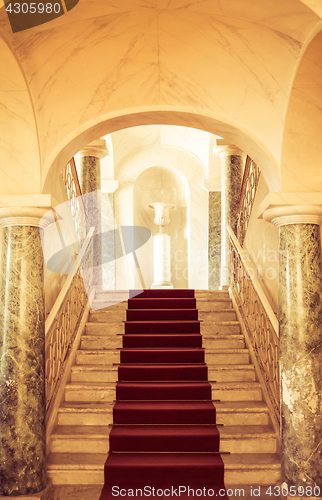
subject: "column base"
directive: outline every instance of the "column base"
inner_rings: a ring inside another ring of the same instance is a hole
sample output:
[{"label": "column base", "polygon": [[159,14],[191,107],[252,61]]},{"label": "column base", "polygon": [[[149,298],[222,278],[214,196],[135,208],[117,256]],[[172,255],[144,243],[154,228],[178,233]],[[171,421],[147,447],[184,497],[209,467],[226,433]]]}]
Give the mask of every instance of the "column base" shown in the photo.
[{"label": "column base", "polygon": [[161,283],[155,282],[157,283],[153,283],[150,287],[150,289],[173,289],[173,284],[170,282],[165,283]]},{"label": "column base", "polygon": [[48,481],[47,487],[43,490],[41,492],[27,495],[11,496],[6,496],[0,495],[0,500],[6,500],[10,499],[15,500],[13,499],[22,500],[45,500],[47,499],[52,488],[52,482],[53,481],[49,480]]}]

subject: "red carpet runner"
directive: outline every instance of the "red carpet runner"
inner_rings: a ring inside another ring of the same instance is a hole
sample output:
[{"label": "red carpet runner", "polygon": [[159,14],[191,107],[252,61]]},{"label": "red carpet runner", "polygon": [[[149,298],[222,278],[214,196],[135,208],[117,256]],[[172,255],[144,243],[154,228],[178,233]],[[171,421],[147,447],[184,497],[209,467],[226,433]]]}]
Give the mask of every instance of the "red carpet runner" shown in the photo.
[{"label": "red carpet runner", "polygon": [[146,290],[137,296],[135,292],[130,292],[120,365],[118,369],[118,382],[116,386],[116,402],[113,412],[113,427],[110,434],[110,451],[105,464],[105,482],[100,499],[144,497],[173,498],[189,498],[193,497],[206,498],[216,497],[228,500],[224,485],[224,466],[219,451],[219,435],[216,425],[216,411],[211,399],[211,386],[208,380],[196,303],[193,290]]}]

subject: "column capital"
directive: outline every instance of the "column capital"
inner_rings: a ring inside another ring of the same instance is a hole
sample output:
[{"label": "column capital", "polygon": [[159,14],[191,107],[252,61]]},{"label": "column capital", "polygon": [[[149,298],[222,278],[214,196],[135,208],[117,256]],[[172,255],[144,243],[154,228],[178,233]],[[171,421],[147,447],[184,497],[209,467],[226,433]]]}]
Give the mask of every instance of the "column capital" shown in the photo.
[{"label": "column capital", "polygon": [[227,156],[234,156],[232,155],[241,156],[245,156],[245,153],[240,149],[236,146],[232,144],[228,144],[226,140],[224,139],[217,139],[212,153],[221,158],[223,158]]},{"label": "column capital", "polygon": [[109,152],[105,139],[99,139],[92,142],[86,146],[81,149],[77,154],[80,157],[92,156],[101,159],[110,154],[109,153]]},{"label": "column capital", "polygon": [[293,224],[311,224],[322,225],[322,197],[321,193],[270,193],[259,206],[258,218],[274,224],[277,227]]},{"label": "column capital", "polygon": [[24,226],[28,226],[44,228],[48,226],[52,222],[54,222],[54,217],[51,211],[51,207],[19,207],[16,206],[12,207],[4,207],[0,208],[0,227]]}]

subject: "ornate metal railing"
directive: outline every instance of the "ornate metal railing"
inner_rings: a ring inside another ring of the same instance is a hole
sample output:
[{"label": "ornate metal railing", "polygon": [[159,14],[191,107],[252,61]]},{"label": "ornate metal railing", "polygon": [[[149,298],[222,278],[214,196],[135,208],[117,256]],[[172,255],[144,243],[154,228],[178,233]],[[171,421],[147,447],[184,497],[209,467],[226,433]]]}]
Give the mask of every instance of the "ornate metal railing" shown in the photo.
[{"label": "ornate metal railing", "polygon": [[237,238],[241,246],[243,246],[244,241],[251,214],[256,192],[259,180],[260,174],[260,170],[254,161],[247,155],[243,178],[239,201],[238,209],[237,230]]},{"label": "ornate metal railing", "polygon": [[70,349],[76,335],[79,324],[88,301],[92,286],[93,262],[93,242],[92,238],[95,228],[91,228],[84,242],[81,250],[77,258],[76,273],[69,274],[55,303],[46,321],[45,328],[46,333],[45,344],[45,355],[46,363],[45,367],[46,387],[46,408],[48,409],[54,397],[69,354]]},{"label": "ornate metal railing", "polygon": [[83,203],[82,198],[82,194],[77,173],[74,159],[73,157],[62,171],[63,181],[65,185],[68,199],[70,203],[72,217],[74,221],[77,235],[79,241],[83,241],[86,235],[85,212]]},{"label": "ornate metal railing", "polygon": [[248,266],[247,261],[243,256],[243,251],[231,228],[226,227],[229,235],[230,247],[231,285],[231,289],[251,341],[258,364],[264,378],[268,394],[278,423],[280,420],[279,371],[279,350],[278,321],[257,279],[252,271]]}]

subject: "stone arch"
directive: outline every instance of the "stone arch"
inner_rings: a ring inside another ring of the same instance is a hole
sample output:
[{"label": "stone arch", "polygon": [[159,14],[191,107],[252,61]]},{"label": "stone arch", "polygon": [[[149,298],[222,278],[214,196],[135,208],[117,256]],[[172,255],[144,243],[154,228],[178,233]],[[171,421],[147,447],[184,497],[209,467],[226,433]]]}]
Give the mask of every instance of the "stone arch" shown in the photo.
[{"label": "stone arch", "polygon": [[156,124],[186,126],[204,130],[223,137],[243,150],[260,166],[270,191],[280,191],[279,166],[268,148],[241,125],[238,126],[212,113],[201,110],[194,110],[173,106],[163,107],[142,108],[135,111],[123,110],[116,114],[105,116],[101,116],[77,129],[60,144],[56,148],[43,168],[43,193],[51,192],[51,188],[57,181],[57,175],[72,156],[87,144],[101,136],[126,128],[135,126]]}]

